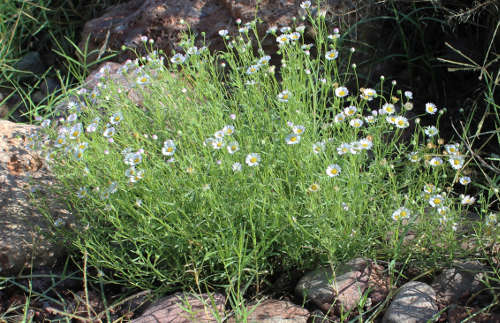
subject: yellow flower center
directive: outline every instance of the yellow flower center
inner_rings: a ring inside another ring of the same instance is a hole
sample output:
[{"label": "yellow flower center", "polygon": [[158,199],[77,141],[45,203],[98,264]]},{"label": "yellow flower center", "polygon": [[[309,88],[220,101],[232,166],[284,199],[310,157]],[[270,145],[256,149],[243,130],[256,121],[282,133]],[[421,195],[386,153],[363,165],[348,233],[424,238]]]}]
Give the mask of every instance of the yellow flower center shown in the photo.
[{"label": "yellow flower center", "polygon": [[168,147],[167,150],[167,152],[172,152],[173,150],[173,148],[172,147]]},{"label": "yellow flower center", "polygon": [[251,163],[256,163],[257,162],[257,158],[255,157],[251,157],[250,160]]}]

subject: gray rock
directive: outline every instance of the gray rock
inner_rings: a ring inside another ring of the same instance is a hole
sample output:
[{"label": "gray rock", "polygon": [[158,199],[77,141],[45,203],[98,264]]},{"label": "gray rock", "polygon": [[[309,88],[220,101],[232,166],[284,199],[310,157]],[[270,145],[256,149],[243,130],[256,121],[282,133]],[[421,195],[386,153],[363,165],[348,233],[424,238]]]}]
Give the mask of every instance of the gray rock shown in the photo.
[{"label": "gray rock", "polygon": [[484,266],[478,262],[468,262],[464,263],[456,263],[453,268],[446,269],[437,277],[435,279],[432,285],[437,294],[439,301],[445,303],[442,305],[448,305],[452,303],[456,303],[462,297],[478,292],[478,291],[485,286],[481,283],[481,279],[482,279],[486,270]]},{"label": "gray rock", "polygon": [[[249,306],[248,310],[249,314],[246,319],[246,322],[251,323],[307,323],[310,315],[308,310],[290,302],[270,299],[262,302],[255,306]],[[227,323],[236,323],[235,318],[230,318]]]},{"label": "gray rock", "polygon": [[44,73],[46,69],[45,65],[42,61],[40,54],[37,52],[32,51],[27,53],[15,64],[15,68],[20,71],[26,72],[27,73],[19,77],[22,79],[27,79],[31,77],[31,73],[36,75],[40,75]]},{"label": "gray rock", "polygon": [[372,275],[372,267],[370,261],[362,258],[356,258],[340,266],[334,271],[330,268],[322,268],[308,273],[300,279],[296,287],[295,291],[298,297],[304,297],[312,302],[324,312],[330,312],[338,310],[342,307],[345,311],[349,311],[355,308],[358,304],[361,297],[370,284],[370,278]]},{"label": "gray rock", "polygon": [[217,312],[220,318],[224,317],[225,296],[218,294],[209,295],[207,294],[196,295],[180,293],[175,294],[162,298],[152,305],[138,318],[130,322],[133,323],[163,323],[174,322],[178,323],[207,322],[218,322],[213,312]]},{"label": "gray rock", "polygon": [[402,286],[387,310],[382,321],[384,323],[424,323],[432,319],[438,312],[438,307],[436,303],[436,292],[428,285],[421,282],[414,281],[406,283]]},{"label": "gray rock", "polygon": [[[51,232],[51,227],[47,220],[34,205],[38,202],[30,198],[30,191],[36,189],[43,193],[45,187],[53,184],[54,179],[46,168],[42,159],[36,153],[27,150],[24,146],[29,134],[38,128],[34,126],[13,123],[5,120],[0,120],[0,275],[9,275],[17,273],[24,267],[36,267],[54,264],[60,255],[64,254],[64,247],[44,234]],[[47,208],[53,217],[68,225],[71,223],[71,214],[58,204],[55,197],[51,197],[51,201]]]}]

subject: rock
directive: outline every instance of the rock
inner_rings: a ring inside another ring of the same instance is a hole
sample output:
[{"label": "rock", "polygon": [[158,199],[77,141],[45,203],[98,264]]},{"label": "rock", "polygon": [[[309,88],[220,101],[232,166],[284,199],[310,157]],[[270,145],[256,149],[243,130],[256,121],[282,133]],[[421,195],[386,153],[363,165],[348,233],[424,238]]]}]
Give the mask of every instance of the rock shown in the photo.
[{"label": "rock", "polygon": [[24,74],[20,76],[20,79],[27,79],[31,78],[32,74],[36,75],[40,75],[44,73],[46,69],[45,65],[42,61],[39,53],[32,51],[27,53],[15,64],[15,68],[20,71],[30,74]]},{"label": "rock", "polygon": [[[247,309],[249,314],[247,317],[245,322],[252,323],[307,323],[309,316],[309,311],[306,309],[287,301],[276,300],[268,299],[256,305],[251,306]],[[230,318],[227,323],[236,323],[236,319]]]},{"label": "rock", "polygon": [[[298,297],[305,297],[312,302],[325,313],[338,312],[342,307],[344,311],[349,311],[357,307],[360,300],[365,291],[369,287],[374,287],[381,282],[380,277],[382,277],[381,267],[375,265],[368,260],[360,258],[356,258],[338,267],[334,272],[329,268],[322,268],[308,273],[300,279],[296,287],[295,291]],[[378,293],[385,293],[381,290],[377,290]]]},{"label": "rock", "polygon": [[[200,35],[203,31],[206,44],[213,50],[220,50],[225,48],[224,42],[218,31],[225,28],[233,35],[238,34],[238,26],[235,21],[240,18],[243,24],[254,19],[256,14],[262,20],[262,24],[258,24],[258,34],[263,37],[270,26],[285,26],[292,25],[294,16],[299,16],[300,10],[299,2],[295,0],[283,0],[279,1],[269,0],[193,0],[189,1],[177,0],[132,0],[126,3],[110,7],[103,16],[89,21],[85,24],[79,46],[82,50],[86,45],[89,53],[95,52],[87,58],[87,62],[94,61],[97,57],[97,52],[101,49],[119,50],[124,45],[134,48],[144,54],[144,47],[140,38],[146,36],[155,41],[155,46],[169,54],[174,50],[180,50],[177,45],[181,38],[181,33],[187,31],[187,25],[193,34]],[[341,16],[345,12],[354,8],[351,0],[329,0],[323,5],[326,11],[330,13],[329,17]],[[274,37],[267,37],[262,44],[264,49],[275,51],[277,47]],[[130,54],[121,54],[118,60],[123,61],[127,58],[134,58]],[[197,37],[200,42],[201,37]]]},{"label": "rock", "polygon": [[464,263],[456,263],[453,268],[445,269],[438,277],[437,276],[432,284],[440,302],[444,306],[454,303],[465,296],[473,294],[479,291],[479,290],[485,286],[481,283],[486,268],[478,262],[468,262]]},{"label": "rock", "polygon": [[438,314],[438,307],[436,303],[436,293],[430,286],[421,282],[414,281],[406,283],[402,286],[387,310],[382,321],[384,323],[424,323],[433,318],[433,316]]},{"label": "rock", "polygon": [[[63,255],[64,249],[60,243],[56,243],[47,237],[44,233],[51,233],[50,226],[43,215],[33,206],[34,200],[30,199],[30,190],[40,189],[40,193],[45,192],[43,188],[53,184],[53,177],[46,168],[43,161],[36,153],[28,151],[24,146],[29,134],[38,128],[34,126],[13,123],[5,120],[0,120],[0,271],[0,275],[9,275],[17,273],[24,267],[48,265],[54,264],[59,256]],[[70,224],[70,213],[58,204],[53,197],[48,209],[53,217],[60,219],[61,223]]]},{"label": "rock", "polygon": [[[176,293],[172,295],[162,298],[152,305],[139,317],[131,322],[136,323],[163,323],[172,322],[181,323],[204,322],[218,322],[216,317],[224,317],[225,296],[218,294],[209,295],[205,294],[197,295],[180,293]],[[218,316],[213,315],[215,310]]]}]

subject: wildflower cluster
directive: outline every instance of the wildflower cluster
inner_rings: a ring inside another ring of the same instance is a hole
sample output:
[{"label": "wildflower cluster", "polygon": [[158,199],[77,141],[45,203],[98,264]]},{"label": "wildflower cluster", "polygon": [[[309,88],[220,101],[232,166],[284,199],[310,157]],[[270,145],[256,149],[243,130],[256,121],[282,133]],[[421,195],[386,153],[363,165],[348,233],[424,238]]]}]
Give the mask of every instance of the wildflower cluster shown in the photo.
[{"label": "wildflower cluster", "polygon": [[[203,279],[223,280],[218,269],[254,277],[234,267],[243,256],[253,272],[273,272],[265,257],[283,257],[281,263],[296,267],[308,256],[335,258],[360,254],[359,246],[368,246],[366,253],[375,254],[387,244],[379,238],[409,225],[420,237],[434,237],[436,228],[453,236],[464,208],[473,207],[476,200],[467,190],[472,180],[465,169],[466,157],[459,144],[441,142],[435,125],[424,125],[406,113],[413,108],[413,93],[397,91],[387,97],[382,85],[371,88],[354,88],[348,78],[350,74],[340,69],[350,60],[341,46],[341,32],[336,28],[331,35],[320,29],[315,44],[305,43],[303,26],[272,28],[269,32],[279,45],[282,64],[279,75],[269,66],[272,52],[243,50],[253,45],[246,35],[256,22],[238,23],[240,36],[233,42],[228,30],[218,31],[228,46],[228,51],[211,54],[188,37],[181,45],[183,50],[166,59],[157,52],[125,63],[119,71],[129,80],[130,89],[109,79],[105,70],[97,88],[79,91],[77,100],[68,105],[68,117],[42,122],[42,133],[28,138],[30,149],[41,151],[64,185],[61,191],[80,214],[82,222],[93,229],[81,234],[95,252],[94,265],[121,269],[120,275],[149,288],[154,278],[172,290],[182,283],[193,283],[193,276],[185,267],[193,265]],[[426,114],[439,116],[442,111],[432,104],[426,104]],[[300,8],[311,14],[311,1],[303,1]],[[462,196],[450,188],[459,182]],[[411,130],[410,139],[404,142],[401,135]],[[257,251],[245,255],[242,249]],[[220,61],[226,68],[221,76]],[[75,241],[77,248],[88,248]],[[140,102],[134,101],[131,89]]]}]

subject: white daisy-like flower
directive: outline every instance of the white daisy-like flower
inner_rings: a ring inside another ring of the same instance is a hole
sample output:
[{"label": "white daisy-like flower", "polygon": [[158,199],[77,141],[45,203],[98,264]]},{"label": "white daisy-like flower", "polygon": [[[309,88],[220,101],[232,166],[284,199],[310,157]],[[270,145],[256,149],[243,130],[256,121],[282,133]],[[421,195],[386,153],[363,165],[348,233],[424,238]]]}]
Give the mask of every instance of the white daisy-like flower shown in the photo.
[{"label": "white daisy-like flower", "polygon": [[463,176],[459,178],[459,180],[460,184],[465,185],[469,185],[467,184],[471,183],[471,178],[467,176]]},{"label": "white daisy-like flower", "polygon": [[320,185],[317,183],[313,183],[308,187],[308,191],[311,192],[318,192],[320,189]]},{"label": "white daisy-like flower", "polygon": [[339,165],[335,164],[332,164],[328,166],[326,170],[326,174],[330,177],[334,177],[338,176],[341,172],[341,168]]},{"label": "white daisy-like flower", "polygon": [[437,211],[439,215],[444,216],[448,214],[450,210],[450,208],[446,206],[443,206],[438,208],[437,207]]},{"label": "white daisy-like flower", "polygon": [[455,155],[459,153],[459,144],[457,143],[453,144],[448,144],[444,145],[444,147],[447,153],[451,155]]},{"label": "white daisy-like flower", "polygon": [[78,143],[75,147],[77,149],[79,149],[85,151],[88,147],[88,142],[82,142]]},{"label": "white daisy-like flower", "polygon": [[382,107],[380,114],[390,114],[388,115],[395,113],[396,111],[394,104],[390,103],[385,103]]},{"label": "white daisy-like flower", "polygon": [[405,91],[404,94],[406,98],[410,100],[413,99],[413,93],[410,91]]},{"label": "white daisy-like flower", "polygon": [[233,154],[239,150],[239,146],[238,142],[234,141],[235,142],[232,142],[227,145],[227,149],[230,154]]},{"label": "white daisy-like flower", "polygon": [[75,149],[74,152],[74,156],[77,160],[81,160],[84,154],[84,150],[79,149]]},{"label": "white daisy-like flower", "polygon": [[227,125],[223,127],[222,131],[225,135],[229,135],[230,137],[230,135],[234,134],[235,128],[235,127],[231,125]]},{"label": "white daisy-like flower", "polygon": [[88,194],[88,189],[84,187],[80,187],[77,192],[77,197],[81,199],[81,198],[85,198]]},{"label": "white daisy-like flower", "polygon": [[392,215],[392,219],[395,221],[400,221],[405,219],[409,219],[411,213],[410,212],[407,208],[403,207],[399,208],[395,211],[394,211]]},{"label": "white daisy-like flower", "polygon": [[375,116],[371,115],[365,117],[365,121],[370,124],[372,124],[376,122],[376,120]]},{"label": "white daisy-like flower", "polygon": [[125,176],[128,177],[134,176],[137,172],[135,167],[133,166],[132,166],[126,170],[125,171]]},{"label": "white daisy-like flower", "polygon": [[285,90],[280,93],[279,93],[277,97],[279,102],[288,102],[292,95],[289,90]]},{"label": "white daisy-like flower", "polygon": [[343,112],[339,112],[341,113],[336,114],[334,118],[334,122],[337,123],[343,122],[346,118],[345,114]]},{"label": "white daisy-like flower", "polygon": [[339,87],[335,89],[335,95],[340,98],[342,98],[348,95],[349,93],[348,89],[345,87]]},{"label": "white daisy-like flower", "polygon": [[409,127],[409,123],[407,118],[403,116],[397,116],[395,120],[395,124],[397,128],[405,128]]},{"label": "white daisy-like flower", "polygon": [[349,144],[347,143],[343,143],[338,147],[337,148],[337,153],[340,155],[342,155],[350,152],[352,148],[353,147]]},{"label": "white daisy-like flower", "polygon": [[213,141],[212,142],[212,147],[217,150],[222,149],[225,145],[225,144],[222,138],[217,138]]},{"label": "white daisy-like flower", "polygon": [[54,147],[60,148],[61,147],[66,143],[66,136],[64,134],[60,134],[56,139],[54,143]]},{"label": "white daisy-like flower", "polygon": [[124,164],[134,166],[141,163],[142,161],[142,155],[138,152],[134,153],[128,153],[124,158]]},{"label": "white daisy-like flower", "polygon": [[294,32],[290,34],[289,35],[289,39],[292,41],[296,41],[301,38],[299,37],[301,36],[299,32]]},{"label": "white daisy-like flower", "polygon": [[358,141],[360,148],[364,150],[370,150],[372,148],[373,144],[371,140],[365,138]]},{"label": "white daisy-like flower", "polygon": [[438,157],[433,157],[429,162],[430,165],[434,167],[440,166],[444,163],[443,162],[442,158]]},{"label": "white daisy-like flower", "polygon": [[396,119],[397,117],[393,115],[390,115],[386,117],[386,121],[391,124],[395,125],[396,123]]},{"label": "white daisy-like flower", "polygon": [[376,90],[375,90],[371,88],[362,88],[361,91],[362,92],[360,95],[361,98],[368,101],[372,101],[376,96],[377,98],[377,94]]},{"label": "white daisy-like flower", "polygon": [[98,124],[94,122],[90,124],[89,124],[86,129],[87,133],[91,133],[96,131],[98,126]]},{"label": "white daisy-like flower", "polygon": [[435,104],[433,103],[426,103],[425,106],[425,110],[428,114],[432,114],[432,115],[436,113],[438,110]]},{"label": "white daisy-like flower", "polygon": [[333,49],[334,50],[327,51],[325,55],[325,58],[328,60],[334,60],[338,57],[338,53],[339,54],[337,50]]},{"label": "white daisy-like flower", "polygon": [[469,195],[461,195],[461,204],[464,205],[470,205],[474,204],[476,200],[475,197],[473,197]]},{"label": "white daisy-like flower", "polygon": [[357,110],[356,106],[350,105],[352,106],[349,106],[345,108],[344,107],[344,112],[342,112],[346,115],[345,116],[349,117],[354,116],[357,111]]},{"label": "white daisy-like flower", "polygon": [[291,27],[287,26],[284,26],[280,28],[280,32],[283,33],[288,33],[292,30]]},{"label": "white daisy-like flower", "polygon": [[217,139],[221,139],[225,136],[225,132],[222,130],[217,130],[219,131],[215,132],[214,137]]},{"label": "white daisy-like flower", "polygon": [[436,191],[436,187],[432,184],[429,183],[424,185],[423,192],[427,194],[431,194]]},{"label": "white daisy-like flower", "polygon": [[291,134],[287,136],[286,139],[285,138],[287,144],[290,145],[298,144],[300,141],[301,140],[301,136],[296,134]]},{"label": "white daisy-like flower", "polygon": [[247,165],[252,167],[255,166],[259,165],[261,158],[260,159],[260,154],[256,153],[251,153],[247,155],[245,161]]},{"label": "white daisy-like flower", "polygon": [[359,128],[363,125],[363,121],[361,119],[357,118],[350,120],[349,124],[351,124],[349,125],[355,128]]},{"label": "white daisy-like flower", "polygon": [[170,139],[164,142],[162,149],[162,154],[165,156],[171,156],[175,153],[176,149],[176,146],[174,141]]},{"label": "white daisy-like flower", "polygon": [[318,143],[314,143],[312,146],[313,153],[318,154],[325,150],[325,143],[323,142],[317,142]]},{"label": "white daisy-like flower", "polygon": [[109,127],[108,129],[107,127],[103,133],[103,136],[107,138],[111,138],[115,133],[115,128],[113,127]]},{"label": "white daisy-like flower", "polygon": [[268,64],[271,59],[271,56],[267,55],[266,55],[262,57],[261,57],[258,62],[258,64]]},{"label": "white daisy-like flower", "polygon": [[493,213],[490,213],[490,214],[486,216],[485,221],[485,225],[488,226],[492,226],[490,227],[497,225],[498,221],[497,218],[497,214]]},{"label": "white daisy-like flower", "polygon": [[449,159],[449,163],[450,163],[453,169],[458,170],[462,168],[464,163],[464,158],[460,156],[458,156],[454,155],[456,156],[451,156]]},{"label": "white daisy-like flower", "polygon": [[191,46],[191,48],[190,46],[186,52],[189,55],[195,55],[199,53],[197,46]]},{"label": "white daisy-like flower", "polygon": [[247,69],[246,74],[250,75],[255,73],[259,70],[260,66],[258,65],[252,65]]},{"label": "white daisy-like flower", "polygon": [[311,7],[311,1],[308,0],[306,1],[301,2],[300,7],[303,9],[307,9]]},{"label": "white daisy-like flower", "polygon": [[305,127],[301,125],[294,125],[292,128],[293,133],[298,135],[302,135],[305,131]]},{"label": "white daisy-like flower", "polygon": [[72,139],[77,139],[80,135],[82,131],[82,124],[80,123],[73,125],[70,130],[69,134],[69,138]]},{"label": "white daisy-like flower", "polygon": [[134,175],[130,176],[129,177],[129,183],[135,183],[142,179],[144,176],[144,170],[138,170]]},{"label": "white daisy-like flower", "polygon": [[241,163],[237,162],[235,162],[234,164],[233,162],[232,168],[233,172],[238,172],[242,170],[242,166]]},{"label": "white daisy-like flower", "polygon": [[438,134],[439,131],[438,130],[435,126],[428,126],[424,128],[424,132],[427,136],[432,137]]},{"label": "white daisy-like flower", "polygon": [[415,163],[421,160],[421,158],[418,153],[419,152],[412,152],[407,155],[407,156],[409,160],[413,163]]},{"label": "white daisy-like flower", "polygon": [[438,207],[442,206],[443,202],[444,202],[444,198],[440,195],[436,194],[436,195],[431,196],[428,202],[433,207]]},{"label": "white daisy-like flower", "polygon": [[183,63],[186,59],[187,58],[183,55],[179,53],[175,54],[170,60],[173,64],[179,64]]},{"label": "white daisy-like flower", "polygon": [[290,41],[288,34],[283,34],[279,35],[276,39],[276,40],[279,45],[283,45],[289,43]]},{"label": "white daisy-like flower", "polygon": [[121,112],[115,112],[110,118],[110,123],[114,125],[120,123],[123,118],[123,116]]},{"label": "white daisy-like flower", "polygon": [[220,36],[224,37],[228,35],[229,31],[225,29],[221,29],[223,30],[219,30],[218,33]]},{"label": "white daisy-like flower", "polygon": [[136,83],[140,85],[143,85],[149,83],[150,79],[148,75],[144,74],[139,76],[136,78]]}]

